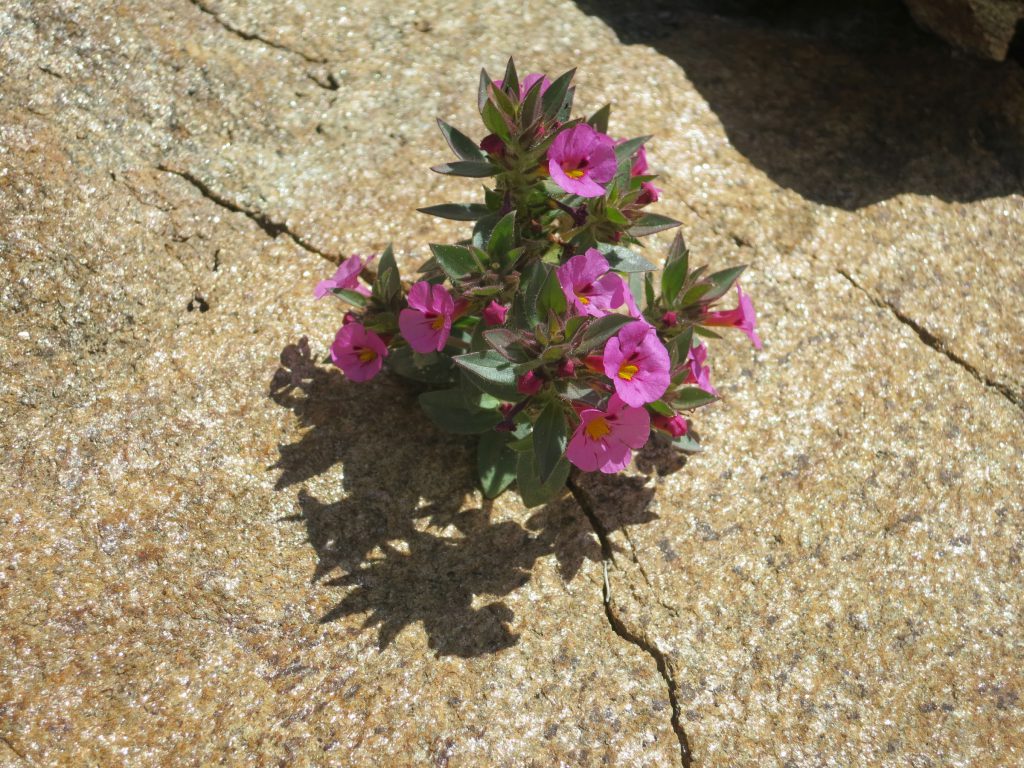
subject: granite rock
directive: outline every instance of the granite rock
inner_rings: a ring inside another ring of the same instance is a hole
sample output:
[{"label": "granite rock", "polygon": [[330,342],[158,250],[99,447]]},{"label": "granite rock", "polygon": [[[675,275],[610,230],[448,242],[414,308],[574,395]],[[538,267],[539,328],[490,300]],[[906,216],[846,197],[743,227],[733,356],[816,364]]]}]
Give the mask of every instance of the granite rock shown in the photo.
[{"label": "granite rock", "polygon": [[[0,410],[6,483],[0,493],[0,760],[48,765],[358,764],[511,765],[1010,765],[1022,752],[1020,622],[1024,422],[1020,328],[1011,300],[1022,284],[1018,113],[1023,87],[1016,62],[953,71],[917,36],[905,52],[853,45],[692,7],[665,18],[649,44],[631,44],[607,8],[568,3],[418,4],[303,2],[25,3],[0,10],[3,124],[0,128]],[[342,254],[376,251],[392,240],[406,269],[426,256],[426,243],[458,237],[459,226],[414,214],[415,207],[472,194],[471,183],[431,176],[426,167],[445,156],[432,116],[474,130],[472,96],[479,65],[497,69],[511,51],[529,71],[580,67],[580,109],[614,101],[617,134],[656,133],[648,154],[665,193],[658,210],[681,219],[696,260],[752,265],[744,283],[756,299],[766,349],[754,355],[740,338],[717,343],[711,352],[723,401],[696,418],[706,451],[682,462],[653,445],[625,478],[581,478],[571,495],[529,511],[512,495],[487,504],[472,487],[472,441],[437,433],[414,408],[414,390],[387,378],[359,387],[318,364],[339,320],[338,306],[311,300],[311,287]],[[914,88],[956,101],[927,137],[901,96]]]}]

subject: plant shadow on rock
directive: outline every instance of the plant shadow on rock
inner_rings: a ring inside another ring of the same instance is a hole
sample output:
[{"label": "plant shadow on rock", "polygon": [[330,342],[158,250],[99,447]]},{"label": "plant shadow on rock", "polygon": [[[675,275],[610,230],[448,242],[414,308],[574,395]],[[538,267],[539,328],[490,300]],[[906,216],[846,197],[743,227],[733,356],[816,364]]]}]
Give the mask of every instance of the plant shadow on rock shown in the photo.
[{"label": "plant shadow on rock", "polygon": [[963,202],[1024,191],[1024,69],[1014,53],[1005,63],[980,61],[954,51],[944,43],[917,28],[903,4],[895,0],[844,0],[834,3],[792,0],[576,0],[581,10],[604,20],[624,43],[645,43],[680,65],[722,124],[732,146],[774,181],[815,202],[853,210],[906,192]]},{"label": "plant shadow on rock", "polygon": [[[415,400],[415,388],[385,374],[366,384],[348,382],[337,370],[316,365],[304,340],[285,347],[270,386],[270,398],[293,411],[306,430],[299,441],[279,448],[277,489],[300,485],[341,463],[345,497],[338,501],[317,499],[303,487],[297,497],[300,513],[286,519],[303,523],[319,559],[311,580],[346,590],[340,601],[320,619],[325,623],[353,615],[366,615],[364,626],[378,626],[378,646],[385,649],[405,626],[421,621],[433,650],[438,654],[467,657],[496,652],[516,644],[518,637],[510,628],[514,612],[500,599],[527,584],[537,559],[554,555],[562,578],[571,582],[585,560],[601,561],[602,553],[585,517],[569,496],[530,512],[525,521],[491,520],[492,504],[486,501],[480,508],[465,508],[466,495],[475,489],[475,439],[441,433],[424,417]],[[613,480],[621,506],[611,529],[655,519],[649,508],[653,492],[639,477]],[[655,453],[646,460],[664,467],[664,458]]]}]

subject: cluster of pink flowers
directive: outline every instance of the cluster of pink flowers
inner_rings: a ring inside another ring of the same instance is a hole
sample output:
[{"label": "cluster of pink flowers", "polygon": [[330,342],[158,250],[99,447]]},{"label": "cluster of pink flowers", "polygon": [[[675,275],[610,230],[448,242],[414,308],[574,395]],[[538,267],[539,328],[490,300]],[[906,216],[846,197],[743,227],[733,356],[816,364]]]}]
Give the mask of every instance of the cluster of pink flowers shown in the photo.
[{"label": "cluster of pink flowers", "polygon": [[[481,435],[481,481],[487,495],[495,495],[514,481],[530,505],[551,498],[564,483],[570,464],[583,471],[619,472],[656,433],[683,450],[695,450],[688,414],[717,398],[707,361],[708,349],[697,337],[717,337],[711,329],[736,328],[760,348],[753,303],[736,282],[742,267],[710,273],[704,267],[690,270],[688,254],[679,236],[668,253],[657,290],[652,266],[637,250],[639,238],[679,223],[646,210],[662,193],[652,184],[644,138],[618,141],[607,134],[608,108],[585,120],[568,118],[572,104],[571,72],[553,80],[537,72],[519,79],[511,61],[502,80],[482,75],[480,109],[488,134],[478,143],[441,121],[441,129],[459,160],[434,168],[441,173],[492,179],[484,204],[449,203],[423,209],[425,213],[474,223],[473,238],[455,245],[435,245],[417,283],[403,284],[391,249],[378,257],[351,256],[314,289],[317,299],[333,293],[350,304],[331,347],[331,359],[351,381],[369,381],[385,368],[429,385],[420,400],[428,416],[444,429]],[[736,308],[717,308],[735,284]]]}]

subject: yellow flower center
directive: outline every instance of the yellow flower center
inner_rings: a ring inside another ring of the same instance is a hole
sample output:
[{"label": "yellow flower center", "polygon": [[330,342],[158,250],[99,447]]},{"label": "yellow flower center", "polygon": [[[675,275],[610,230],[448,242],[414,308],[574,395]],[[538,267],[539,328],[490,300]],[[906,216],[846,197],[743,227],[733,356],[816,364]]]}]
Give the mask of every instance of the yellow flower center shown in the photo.
[{"label": "yellow flower center", "polygon": [[577,299],[580,303],[584,305],[588,305],[591,301],[588,297],[584,296],[577,292],[574,292]]},{"label": "yellow flower center", "polygon": [[631,381],[633,377],[637,374],[639,370],[638,366],[630,364],[620,366],[618,373],[618,376],[625,381]]},{"label": "yellow flower center", "polygon": [[572,179],[579,179],[584,175],[584,171],[581,169],[576,169],[572,170],[566,171],[567,176]]},{"label": "yellow flower center", "polygon": [[598,440],[611,432],[610,427],[604,417],[598,417],[586,425],[584,429],[587,436],[593,440]]},{"label": "yellow flower center", "polygon": [[441,329],[444,324],[444,315],[438,315],[431,323],[431,327],[433,330],[437,330]]},{"label": "yellow flower center", "polygon": [[368,363],[376,359],[377,353],[373,349],[366,347],[361,347],[357,355],[359,360],[363,363]]}]

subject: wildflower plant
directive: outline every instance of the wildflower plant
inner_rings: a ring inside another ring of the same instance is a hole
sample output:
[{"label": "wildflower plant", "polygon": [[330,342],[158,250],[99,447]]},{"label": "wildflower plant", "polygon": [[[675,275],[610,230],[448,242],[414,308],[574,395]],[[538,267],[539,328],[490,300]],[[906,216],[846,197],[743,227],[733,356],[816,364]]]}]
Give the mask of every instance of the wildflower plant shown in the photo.
[{"label": "wildflower plant", "polygon": [[[527,506],[544,503],[562,491],[572,466],[586,472],[619,473],[655,433],[681,451],[699,450],[688,417],[716,399],[702,338],[720,338],[712,328],[735,327],[760,348],[752,302],[737,284],[743,265],[710,273],[705,266],[692,269],[681,235],[674,238],[660,271],[639,252],[641,238],[680,224],[648,209],[661,196],[648,169],[645,146],[649,135],[619,141],[608,135],[609,106],[584,119],[571,117],[574,69],[553,80],[535,73],[520,79],[511,59],[500,81],[481,73],[477,105],[487,133],[479,142],[438,119],[439,128],[457,159],[432,169],[446,175],[485,179],[483,202],[438,204],[420,210],[437,217],[473,223],[470,237],[454,244],[430,244],[431,255],[414,279],[402,280],[390,246],[377,259],[352,256],[314,289],[317,299],[331,293],[350,305],[331,348],[331,360],[353,381],[368,381],[384,369],[427,386],[418,402],[436,426],[454,433],[479,435],[478,466],[483,493],[493,498],[514,483]],[[736,286],[735,309],[715,308]]]}]

